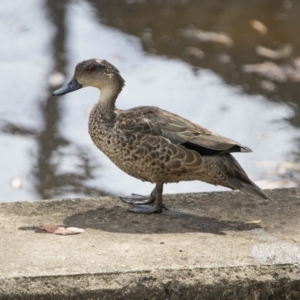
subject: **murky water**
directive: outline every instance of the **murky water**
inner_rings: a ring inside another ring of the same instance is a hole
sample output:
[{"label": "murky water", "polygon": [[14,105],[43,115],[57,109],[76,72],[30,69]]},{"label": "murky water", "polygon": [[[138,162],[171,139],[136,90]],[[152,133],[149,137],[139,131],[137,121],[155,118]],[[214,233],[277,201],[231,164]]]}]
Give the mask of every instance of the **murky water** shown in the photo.
[{"label": "murky water", "polygon": [[[0,201],[9,201],[109,194],[124,195],[133,192],[147,194],[152,188],[151,184],[141,182],[120,171],[92,144],[87,130],[88,114],[100,94],[96,89],[88,88],[57,98],[51,96],[52,91],[71,77],[75,66],[79,61],[93,57],[106,59],[117,67],[126,81],[126,86],[117,101],[117,107],[124,109],[140,105],[155,105],[178,114],[251,148],[253,153],[235,155],[252,179],[264,188],[291,186],[297,185],[299,181],[299,157],[300,47],[298,35],[300,23],[296,11],[300,11],[299,2],[281,1],[253,1],[247,4],[232,0],[224,5],[222,1],[202,2],[192,1],[63,1],[20,0],[12,2],[0,1],[0,31],[0,56],[1,64],[0,87],[2,93],[0,111],[0,153],[1,157],[0,174]],[[211,191],[223,189],[199,182],[184,182],[165,186],[165,192]],[[249,73],[246,65],[260,64],[249,69],[261,74]],[[258,44],[269,49],[257,48]]]}]

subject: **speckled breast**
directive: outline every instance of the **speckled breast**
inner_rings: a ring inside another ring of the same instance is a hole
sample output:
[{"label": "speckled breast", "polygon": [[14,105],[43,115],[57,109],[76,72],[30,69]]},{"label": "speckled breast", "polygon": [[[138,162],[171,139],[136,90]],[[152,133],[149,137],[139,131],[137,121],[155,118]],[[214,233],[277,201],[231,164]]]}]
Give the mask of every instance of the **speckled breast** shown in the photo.
[{"label": "speckled breast", "polygon": [[89,121],[89,133],[95,145],[122,170],[128,174],[141,180],[154,182],[155,174],[158,170],[154,172],[153,167],[149,169],[149,163],[144,149],[140,145],[140,141],[141,137],[127,133],[118,128],[115,122],[107,121],[105,116],[103,119],[100,114],[92,111]]},{"label": "speckled breast", "polygon": [[[115,117],[108,117],[98,112],[96,113],[92,111],[89,122],[89,132],[92,139],[96,146],[105,154],[121,169],[128,174],[143,181],[158,182],[177,182],[183,180],[194,180],[199,179],[199,169],[202,159],[198,159],[197,165],[192,165],[187,161],[188,157],[189,150],[184,150],[177,146],[170,144],[167,140],[160,136],[152,136],[126,130],[117,122],[112,120]],[[188,165],[183,164],[186,160]]]}]

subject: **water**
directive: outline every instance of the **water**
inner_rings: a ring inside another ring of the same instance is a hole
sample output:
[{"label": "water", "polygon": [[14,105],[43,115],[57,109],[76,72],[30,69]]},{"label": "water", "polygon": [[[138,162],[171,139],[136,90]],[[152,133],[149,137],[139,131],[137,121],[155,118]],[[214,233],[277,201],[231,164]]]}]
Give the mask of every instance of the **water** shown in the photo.
[{"label": "water", "polygon": [[[185,30],[201,28],[199,17],[192,13],[199,4],[193,2],[155,3],[128,1],[119,3],[117,7],[115,2],[59,1],[20,0],[13,3],[0,2],[0,25],[7,30],[1,31],[0,56],[1,64],[0,87],[2,92],[0,112],[1,155],[0,176],[0,201],[9,201],[102,195],[106,194],[125,195],[133,192],[147,194],[152,190],[151,184],[141,182],[120,171],[93,144],[88,134],[87,125],[89,112],[100,94],[96,89],[88,88],[57,98],[50,96],[53,90],[71,78],[76,64],[83,59],[94,58],[104,58],[116,66],[126,81],[126,85],[117,102],[118,108],[125,109],[140,105],[154,105],[181,115],[213,131],[235,140],[250,148],[255,152],[235,155],[251,178],[264,188],[294,186],[298,184],[299,158],[299,87],[294,81],[278,82],[242,72],[242,65],[264,61],[253,50],[258,41],[263,44],[262,34],[252,32],[247,38],[234,35],[230,26],[230,0],[223,16],[224,29],[211,21],[207,22],[205,30],[231,33],[234,44],[230,46],[216,42],[199,42],[184,36]],[[291,57],[275,62],[290,64],[292,60],[300,56],[296,39],[284,21],[291,40],[280,40],[272,33],[266,37],[266,46],[275,48],[288,42],[293,46]],[[199,182],[185,182],[166,185],[166,193],[220,190],[224,189]],[[216,20],[224,6],[213,2],[209,20]],[[285,1],[277,10],[287,13],[292,12],[288,7],[294,3]],[[243,17],[238,14],[241,30],[246,30]],[[181,13],[179,5],[187,9]],[[169,18],[171,22],[160,24]]]}]

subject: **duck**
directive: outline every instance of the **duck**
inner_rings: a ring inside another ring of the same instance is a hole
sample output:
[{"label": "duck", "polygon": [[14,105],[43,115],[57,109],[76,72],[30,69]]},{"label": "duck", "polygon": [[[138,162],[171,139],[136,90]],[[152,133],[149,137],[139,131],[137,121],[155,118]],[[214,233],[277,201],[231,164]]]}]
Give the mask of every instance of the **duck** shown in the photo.
[{"label": "duck", "polygon": [[148,196],[135,194],[125,197],[121,197],[122,201],[130,205],[129,211],[135,213],[149,214],[154,213],[160,213],[166,208],[163,203],[163,184],[185,181],[199,180],[214,185],[219,185],[234,190],[238,190],[259,199],[271,200],[248,176],[231,153],[246,152],[252,152],[248,147],[243,146],[237,142],[213,132],[178,115],[154,106],[140,106],[125,110],[118,109],[115,105],[117,98],[126,83],[117,68],[103,59],[88,59],[77,64],[73,77],[69,83],[53,92],[53,96],[60,96],[85,87],[94,87],[100,89],[100,98],[91,111],[89,118],[89,133],[94,144],[117,166],[126,173],[143,181],[154,183],[155,187]]}]

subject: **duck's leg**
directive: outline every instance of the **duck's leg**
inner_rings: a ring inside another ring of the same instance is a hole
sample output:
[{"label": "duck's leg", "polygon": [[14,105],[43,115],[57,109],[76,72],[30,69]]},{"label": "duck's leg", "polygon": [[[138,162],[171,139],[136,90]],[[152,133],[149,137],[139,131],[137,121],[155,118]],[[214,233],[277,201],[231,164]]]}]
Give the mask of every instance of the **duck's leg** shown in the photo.
[{"label": "duck's leg", "polygon": [[133,207],[129,209],[130,212],[137,213],[147,214],[154,213],[161,213],[163,208],[166,209],[167,209],[163,204],[163,200],[162,196],[163,190],[163,183],[157,183],[155,188],[152,192],[151,194],[155,195],[154,201],[154,205],[149,205],[151,204],[145,205],[140,205],[142,204],[136,205],[133,202]]},{"label": "duck's leg", "polygon": [[123,202],[128,203],[134,205],[139,205],[150,204],[154,202],[156,197],[156,186],[152,191],[149,196],[147,196],[135,194],[134,193],[127,197],[120,197],[120,198]]}]

